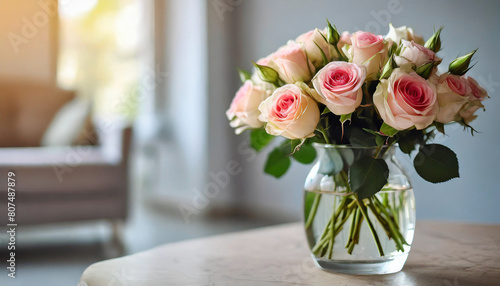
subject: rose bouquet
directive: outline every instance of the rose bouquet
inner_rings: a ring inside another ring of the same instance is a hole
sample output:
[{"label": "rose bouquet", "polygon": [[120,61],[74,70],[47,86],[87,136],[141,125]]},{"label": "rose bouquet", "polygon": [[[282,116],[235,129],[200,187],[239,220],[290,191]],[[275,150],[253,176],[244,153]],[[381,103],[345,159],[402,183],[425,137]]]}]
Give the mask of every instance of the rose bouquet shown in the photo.
[{"label": "rose bouquet", "polygon": [[[269,154],[264,171],[278,178],[287,172],[292,159],[302,163],[313,163],[317,154],[312,144],[326,144],[348,146],[373,147],[375,151],[366,156],[354,156],[355,160],[334,175],[335,182],[348,194],[335,209],[323,232],[312,246],[314,255],[331,257],[333,240],[350,216],[351,226],[346,247],[351,253],[359,237],[359,228],[363,219],[367,222],[381,256],[384,255],[378,235],[370,219],[376,219],[389,238],[394,240],[397,250],[402,251],[406,242],[400,231],[394,209],[383,197],[379,200],[375,195],[387,186],[389,169],[383,155],[394,145],[407,154],[418,151],[413,163],[418,174],[427,181],[435,183],[446,181],[459,176],[456,154],[444,145],[428,143],[439,132],[445,134],[445,124],[457,123],[474,132],[469,123],[477,117],[476,111],[484,108],[482,101],[488,97],[487,93],[473,78],[466,75],[470,68],[475,50],[450,62],[447,73],[439,74],[437,68],[443,60],[436,54],[441,49],[440,28],[426,41],[414,34],[411,28],[390,26],[386,37],[362,31],[341,34],[329,22],[327,28],[313,30],[301,35],[255,63],[253,73],[239,70],[243,85],[237,92],[227,112],[227,117],[238,134],[249,128],[252,147],[259,151],[279,135],[285,138]],[[319,193],[306,198],[305,222],[307,228],[311,226],[321,197]]]}]

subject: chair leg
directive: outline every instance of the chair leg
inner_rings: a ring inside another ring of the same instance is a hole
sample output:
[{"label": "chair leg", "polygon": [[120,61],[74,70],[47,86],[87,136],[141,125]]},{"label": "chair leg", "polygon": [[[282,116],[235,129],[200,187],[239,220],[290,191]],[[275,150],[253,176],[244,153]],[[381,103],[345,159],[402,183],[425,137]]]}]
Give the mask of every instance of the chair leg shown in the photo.
[{"label": "chair leg", "polygon": [[105,244],[105,252],[107,257],[117,257],[122,256],[126,254],[125,244],[124,242],[123,235],[124,221],[115,219],[117,220],[110,220],[111,232],[112,230],[110,241]]}]

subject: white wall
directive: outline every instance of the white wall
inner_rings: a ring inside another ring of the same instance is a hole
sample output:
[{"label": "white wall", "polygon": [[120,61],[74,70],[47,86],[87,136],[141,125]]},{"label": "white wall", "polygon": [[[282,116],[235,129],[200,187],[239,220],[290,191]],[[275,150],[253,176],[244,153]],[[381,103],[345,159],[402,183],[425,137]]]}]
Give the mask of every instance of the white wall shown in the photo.
[{"label": "white wall", "polygon": [[[497,206],[500,201],[499,172],[500,153],[497,148],[500,141],[498,126],[500,122],[500,112],[496,112],[500,107],[500,81],[498,49],[500,42],[497,37],[500,26],[500,1],[428,1],[339,1],[317,0],[313,1],[291,0],[248,0],[244,1],[228,1],[239,4],[223,14],[232,18],[219,19],[221,27],[231,26],[233,30],[228,39],[235,45],[232,53],[227,55],[226,62],[248,69],[252,68],[250,62],[266,55],[299,34],[316,27],[324,27],[326,17],[341,30],[365,29],[383,34],[387,31],[386,22],[391,21],[395,26],[408,25],[427,38],[433,33],[434,28],[445,26],[442,34],[443,50],[439,55],[444,58],[445,64],[456,57],[479,47],[476,59],[479,63],[469,72],[471,76],[491,82],[486,87],[490,92],[491,99],[486,102],[487,112],[481,115],[472,125],[481,132],[474,137],[458,128],[449,128],[449,136],[443,141],[458,154],[461,178],[437,185],[425,182],[413,173],[412,179],[417,199],[417,214],[419,219],[451,220],[500,223]],[[266,154],[260,154],[256,160],[247,164],[246,157],[235,154],[234,158],[243,163],[244,173],[237,177],[236,187],[246,193],[241,199],[242,206],[259,211],[277,211],[298,219],[301,215],[302,186],[309,168],[295,163],[287,175],[278,181],[262,173]],[[233,86],[233,93],[237,88],[237,77],[235,72],[233,76],[217,77],[209,85]],[[225,96],[227,105],[233,94],[210,94],[210,97]],[[223,114],[211,114],[222,122]],[[391,7],[393,14],[389,12],[388,3]],[[241,136],[235,140],[247,139]]]}]

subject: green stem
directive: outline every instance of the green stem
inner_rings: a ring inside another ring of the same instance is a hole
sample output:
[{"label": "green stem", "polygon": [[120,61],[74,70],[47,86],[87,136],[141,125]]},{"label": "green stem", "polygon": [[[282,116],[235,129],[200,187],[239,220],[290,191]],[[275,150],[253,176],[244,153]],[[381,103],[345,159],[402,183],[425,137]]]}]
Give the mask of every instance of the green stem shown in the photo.
[{"label": "green stem", "polygon": [[351,239],[350,238],[350,242],[347,253],[352,254],[353,249],[355,245],[359,243],[360,229],[361,231],[362,222],[363,218],[360,212],[359,208],[357,208],[357,213],[355,225],[353,235]]},{"label": "green stem", "polygon": [[344,52],[340,50],[337,45],[332,45],[336,51],[339,56],[340,59],[345,61],[349,61],[348,60],[347,56],[343,53]]},{"label": "green stem", "polygon": [[320,193],[316,193],[315,196],[312,207],[309,214],[308,213],[308,218],[305,224],[305,228],[307,229],[311,226],[317,212],[317,211],[321,197],[322,196]]},{"label": "green stem", "polygon": [[361,213],[366,220],[369,228],[375,240],[380,256],[384,256],[384,254],[379,238],[375,229],[371,221],[359,200],[356,200],[356,201],[361,212]]},{"label": "green stem", "polygon": [[376,206],[370,197],[370,203],[368,206],[383,227],[388,236],[388,237],[392,238],[395,242],[398,250],[404,251],[403,245],[402,244],[399,238],[400,237],[397,232],[394,228],[390,226],[389,222],[381,215],[382,210],[380,210],[380,207]]},{"label": "green stem", "polygon": [[399,224],[399,219],[397,207],[396,195],[393,191],[392,194],[392,196],[393,206],[394,207],[390,208],[393,215],[395,221],[398,226]]},{"label": "green stem", "polygon": [[356,219],[358,215],[359,212],[357,208],[356,209],[353,213],[353,216],[351,222],[350,228],[349,230],[348,241],[345,247],[348,248],[353,237],[356,221]]},{"label": "green stem", "polygon": [[[338,213],[337,214],[336,204],[337,200],[335,198],[334,200],[334,204],[332,212],[332,216],[333,215],[331,219],[332,223],[331,232],[330,230],[331,238],[329,241],[327,251],[327,255],[328,259],[331,259],[332,255],[332,252],[335,239],[334,233],[335,231],[335,226],[336,220],[340,212]],[[341,207],[339,207],[339,210],[341,210]],[[340,204],[343,205],[343,202]],[[345,197],[344,200],[345,202]]]},{"label": "green stem", "polygon": [[379,200],[374,195],[374,201],[376,205],[378,205],[379,208],[382,212],[387,218],[386,222],[387,221],[389,225],[389,226],[393,231],[393,233],[397,235],[397,236],[403,244],[408,245],[409,245],[406,241],[402,234],[400,233],[399,228],[395,222],[394,222],[392,217],[391,216],[387,211]]},{"label": "green stem", "polygon": [[325,131],[322,127],[318,127],[317,129],[323,136],[326,144],[330,144],[330,142],[327,135],[326,135]]}]

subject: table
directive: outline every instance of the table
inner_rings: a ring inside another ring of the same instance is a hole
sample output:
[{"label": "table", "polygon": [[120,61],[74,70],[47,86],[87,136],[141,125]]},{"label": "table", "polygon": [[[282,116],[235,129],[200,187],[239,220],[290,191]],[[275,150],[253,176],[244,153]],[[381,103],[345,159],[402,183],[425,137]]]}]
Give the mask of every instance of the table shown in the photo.
[{"label": "table", "polygon": [[79,286],[142,285],[146,286],[183,285],[347,285],[396,285],[401,286],[424,285],[429,286],[500,285],[500,225],[482,225],[417,221],[416,233],[409,259],[401,272],[395,274],[372,276],[355,276],[325,272],[315,266],[309,254],[302,225],[298,223],[276,226],[200,239],[168,244],[143,252],[94,264],[87,268],[83,274]]}]

